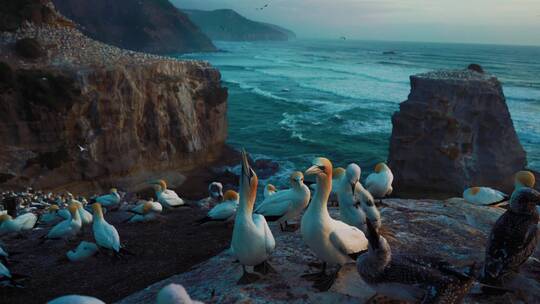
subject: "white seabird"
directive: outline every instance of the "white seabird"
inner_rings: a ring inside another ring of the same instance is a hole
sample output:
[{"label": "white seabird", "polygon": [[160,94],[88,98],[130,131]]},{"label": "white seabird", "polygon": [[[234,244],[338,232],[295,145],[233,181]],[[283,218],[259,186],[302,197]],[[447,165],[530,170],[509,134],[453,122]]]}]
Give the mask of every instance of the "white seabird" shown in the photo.
[{"label": "white seabird", "polygon": [[19,233],[25,231],[32,230],[37,222],[38,218],[35,214],[31,213],[26,213],[21,215],[20,215],[13,219],[10,215],[6,214],[0,215],[0,235],[14,232]]},{"label": "white seabird", "polygon": [[77,235],[80,231],[82,226],[82,222],[78,211],[78,207],[76,203],[72,203],[68,208],[71,215],[71,217],[59,223],[52,228],[45,237],[48,239],[69,239]]},{"label": "white seabird", "polygon": [[201,224],[212,221],[227,222],[234,220],[239,203],[239,197],[238,193],[232,190],[227,190],[223,198],[223,201],[210,210],[207,214],[207,216],[197,221]]},{"label": "white seabird", "polygon": [[210,209],[217,205],[219,203],[223,201],[223,186],[221,183],[217,182],[213,182],[209,184],[208,188],[209,196],[205,198],[198,201],[197,203],[199,207],[203,208]]},{"label": "white seabird", "polygon": [[127,212],[135,213],[134,215],[127,220],[131,223],[138,222],[145,222],[152,221],[156,219],[158,214],[161,213],[163,208],[161,204],[152,200],[150,200],[138,205]]},{"label": "white seabird", "polygon": [[71,250],[66,253],[66,256],[70,262],[78,262],[86,259],[96,254],[99,250],[96,244],[92,242],[90,242],[82,241],[76,248],[75,250]]},{"label": "white seabird", "polygon": [[95,202],[100,203],[103,208],[110,209],[114,209],[118,207],[121,200],[121,198],[116,188],[111,188],[109,194],[106,194],[95,198]]},{"label": "white seabird", "polygon": [[251,168],[248,162],[246,153],[243,149],[242,154],[242,167],[240,179],[240,201],[235,220],[231,245],[232,251],[242,266],[243,270],[243,274],[237,284],[247,284],[255,281],[260,277],[246,271],[246,266],[254,266],[254,271],[264,274],[274,271],[267,261],[275,248],[275,240],[264,216],[257,214],[253,214],[253,210],[257,192],[258,178],[256,174]]},{"label": "white seabird", "polygon": [[[297,229],[289,229],[288,221],[293,220],[301,214],[308,205],[311,194],[309,188],[303,183],[304,177],[301,172],[293,172],[290,177],[291,188],[286,190],[282,190],[264,199],[264,201],[255,209],[255,213],[263,215],[267,221],[277,221],[279,224],[282,231],[286,230],[293,231]],[[285,229],[283,226],[285,223]]]},{"label": "white seabird", "polygon": [[167,209],[172,208],[183,206],[185,204],[183,200],[178,195],[174,190],[167,189],[167,183],[163,180],[159,180],[159,181],[151,183],[154,187],[156,194],[159,203],[163,205],[163,207]]},{"label": "white seabird", "polygon": [[99,247],[111,250],[117,254],[120,252],[121,245],[120,244],[120,238],[118,232],[115,227],[109,224],[104,218],[101,203],[93,203],[92,206],[94,213],[93,227],[93,232],[96,243]]},{"label": "white seabird", "polygon": [[394,177],[389,167],[384,163],[380,163],[375,166],[374,173],[369,174],[366,180],[366,188],[371,194],[375,198],[383,198],[391,194],[393,190],[392,185]]},{"label": "white seabird", "polygon": [[372,196],[363,187],[360,182],[361,168],[356,164],[353,163],[348,165],[346,171],[344,179],[340,186],[336,190],[339,204],[340,220],[347,224],[358,228],[364,232],[366,231],[365,223],[366,215],[362,207],[361,202],[369,199],[373,200]]},{"label": "white seabird", "polygon": [[[304,241],[321,261],[323,261],[323,270],[319,273],[306,275],[302,276],[317,281],[313,286],[322,291],[328,290],[333,284],[342,265],[353,262],[356,255],[367,249],[368,241],[362,231],[357,228],[336,220],[332,219],[328,211],[327,204],[332,187],[332,164],[327,158],[315,158],[312,166],[304,173],[307,175],[316,175],[317,181],[317,190],[301,221],[301,233]],[[326,264],[336,264],[340,267],[333,273],[326,276]]]},{"label": "white seabird", "polygon": [[39,219],[40,222],[47,224],[61,219],[62,218],[58,215],[59,207],[56,205],[51,205],[50,207],[49,205],[47,212],[43,213]]},{"label": "white seabird", "polygon": [[491,205],[496,204],[502,202],[508,198],[507,195],[500,191],[487,187],[473,187],[466,189],[463,193],[463,198],[468,202],[475,205]]}]

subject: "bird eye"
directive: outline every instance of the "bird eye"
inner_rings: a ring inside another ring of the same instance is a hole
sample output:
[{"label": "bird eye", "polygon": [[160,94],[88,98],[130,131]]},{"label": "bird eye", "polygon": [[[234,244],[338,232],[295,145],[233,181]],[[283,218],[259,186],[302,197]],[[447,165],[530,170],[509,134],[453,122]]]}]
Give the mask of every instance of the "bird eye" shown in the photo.
[{"label": "bird eye", "polygon": [[325,170],[325,166],[318,166],[319,169],[323,171]]}]

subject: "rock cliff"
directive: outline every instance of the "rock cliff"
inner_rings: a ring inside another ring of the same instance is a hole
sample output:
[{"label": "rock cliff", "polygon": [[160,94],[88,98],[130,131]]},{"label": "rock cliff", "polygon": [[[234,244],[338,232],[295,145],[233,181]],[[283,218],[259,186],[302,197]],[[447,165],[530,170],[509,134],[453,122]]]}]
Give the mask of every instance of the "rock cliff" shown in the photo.
[{"label": "rock cliff", "polygon": [[83,0],[53,0],[59,11],[79,24],[83,33],[99,41],[132,50],[160,54],[183,53],[203,51],[215,51],[216,49],[209,38],[195,25],[190,20],[184,13],[178,10],[167,0],[142,0],[138,1],[126,0],[95,0],[91,1]]},{"label": "rock cliff", "polygon": [[[271,223],[271,228],[276,241],[276,248],[269,262],[279,273],[270,275],[251,285],[243,286],[235,285],[242,272],[241,267],[227,251],[195,267],[191,271],[177,275],[155,284],[118,302],[122,304],[147,303],[154,301],[157,291],[168,283],[176,283],[184,285],[193,299],[212,303],[364,303],[374,295],[375,291],[365,284],[359,276],[354,264],[347,265],[342,269],[334,286],[327,292],[317,292],[308,281],[300,277],[303,273],[311,273],[318,270],[310,265],[317,260],[303,241],[299,231],[292,233],[282,233],[277,225]],[[477,206],[467,203],[461,199],[440,200],[412,200],[390,199],[384,201],[381,211],[383,222],[395,235],[395,240],[390,240],[393,252],[408,253],[440,257],[463,271],[473,262],[483,263],[485,244],[492,226],[505,209]],[[477,293],[477,288],[465,299],[465,303],[522,303],[534,303],[540,296],[540,282],[533,261],[531,260],[522,266],[522,272],[508,287],[513,290],[522,290],[523,295],[522,299],[517,298],[517,294],[491,297]],[[329,208],[333,217],[338,218],[339,212],[336,208]],[[538,249],[533,256],[540,257],[540,253]]]},{"label": "rock cliff", "polygon": [[[55,16],[45,23],[23,21],[14,31],[4,31],[0,33],[0,132],[0,181],[5,187],[30,186],[42,189],[54,189],[58,187],[85,193],[114,185],[135,191],[143,181],[162,176],[178,186],[185,178],[185,173],[219,158],[227,135],[226,111],[227,107],[227,89],[220,86],[220,72],[203,62],[182,61],[124,50],[92,40],[77,30],[70,21],[55,12],[49,1],[31,0],[32,5],[50,10]],[[14,45],[25,39],[30,39],[34,45],[44,50],[44,54],[33,60],[22,56]]]},{"label": "rock cliff", "polygon": [[500,82],[493,76],[469,70],[443,71],[411,76],[411,91],[408,99],[400,105],[400,110],[392,116],[393,127],[390,145],[389,164],[395,175],[394,188],[399,195],[410,194],[459,194],[468,186],[490,186],[506,191],[511,191],[513,174],[526,167],[526,155],[519,141],[510,116]]},{"label": "rock cliff", "polygon": [[296,37],[292,31],[270,24],[250,20],[239,14],[236,11],[228,9],[221,9],[212,11],[192,10],[183,10],[195,24],[201,28],[201,30],[213,40],[232,41],[284,41],[292,39]]}]

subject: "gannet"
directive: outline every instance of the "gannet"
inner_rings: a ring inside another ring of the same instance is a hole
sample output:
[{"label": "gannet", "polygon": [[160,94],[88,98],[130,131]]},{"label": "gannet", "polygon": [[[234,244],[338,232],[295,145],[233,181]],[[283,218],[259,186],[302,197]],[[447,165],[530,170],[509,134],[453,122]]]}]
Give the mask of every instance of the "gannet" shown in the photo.
[{"label": "gannet", "polygon": [[178,207],[184,205],[184,201],[180,198],[176,192],[167,188],[167,184],[164,180],[160,180],[153,183],[157,198],[158,198],[158,202],[162,204],[164,208],[168,209]]},{"label": "gannet", "polygon": [[[301,233],[304,241],[321,261],[323,261],[323,268],[320,273],[305,275],[303,277],[316,279],[315,287],[322,291],[328,290],[333,284],[342,265],[353,262],[353,257],[362,251],[367,250],[368,242],[363,232],[357,228],[331,218],[327,208],[328,197],[332,188],[332,164],[327,158],[315,158],[312,166],[304,173],[307,175],[316,175],[317,183],[317,189],[313,198],[302,218],[301,225]],[[333,273],[326,276],[326,264],[338,264],[338,269]]]},{"label": "gannet", "polygon": [[128,211],[135,214],[127,220],[130,222],[146,222],[155,220],[157,218],[157,214],[161,213],[163,208],[161,204],[152,200],[150,200],[138,205],[130,210]]},{"label": "gannet", "polygon": [[41,215],[41,216],[39,219],[40,222],[47,224],[61,219],[62,218],[58,215],[59,207],[56,205],[51,205],[50,207],[49,205],[47,212]]},{"label": "gannet", "polygon": [[[62,208],[57,211],[57,215],[63,219],[65,220],[71,218],[71,216],[69,210],[66,208]],[[58,206],[57,204],[56,206]]]},{"label": "gannet", "polygon": [[77,210],[81,219],[82,224],[85,225],[89,225],[91,224],[93,220],[93,216],[90,212],[85,209],[84,208],[81,202],[75,200],[72,202],[77,208]]},{"label": "gannet", "polygon": [[[308,187],[303,183],[304,177],[301,172],[293,172],[290,177],[291,188],[286,190],[282,190],[274,194],[267,198],[255,209],[255,213],[263,215],[268,221],[277,221],[279,224],[282,231],[286,229],[291,230],[287,221],[296,219],[304,210],[308,205],[311,193]],[[282,225],[285,224],[285,229]],[[292,229],[294,232],[296,229]]]},{"label": "gannet", "polygon": [[509,208],[496,222],[491,231],[486,248],[485,259],[485,264],[482,278],[482,282],[490,285],[501,286],[511,278],[513,274],[519,273],[520,267],[533,253],[539,241],[538,230],[538,222],[540,218],[539,214],[536,208],[540,203],[540,193],[534,189],[528,188],[521,188],[513,193],[510,201]]},{"label": "gannet", "polygon": [[[361,169],[357,164],[352,163],[348,165],[342,182],[336,189],[337,196],[339,204],[340,220],[349,225],[356,227],[365,232],[365,220],[366,216],[361,204],[361,199],[366,199],[367,195],[372,198],[370,194],[366,191],[360,183]],[[363,193],[363,189],[367,194]]]},{"label": "gannet", "polygon": [[380,236],[377,230],[368,218],[366,222],[367,230],[366,234],[369,240],[369,251],[359,256],[357,262],[357,271],[365,282],[379,294],[385,295],[394,299],[416,303],[437,303],[446,304],[461,303],[474,283],[474,263],[469,269],[469,275],[460,273],[452,268],[449,264],[437,258],[426,256],[407,255],[401,254],[393,255],[388,243],[384,237]]},{"label": "gannet", "polygon": [[[346,169],[345,171],[345,169],[341,167],[337,167],[332,170],[332,189],[329,198],[329,202],[330,206],[337,206],[338,201],[337,198],[337,188],[341,188],[342,182],[345,178]],[[315,191],[317,190],[317,184],[315,183],[310,185],[310,188],[314,191],[313,196],[315,195]]]},{"label": "gannet", "polygon": [[466,189],[463,193],[463,198],[468,202],[472,204],[479,205],[493,205],[501,202],[507,199],[507,195],[497,190],[491,188],[485,187],[473,187]]},{"label": "gannet", "polygon": [[232,221],[235,217],[239,202],[239,197],[238,193],[232,190],[227,190],[223,198],[223,202],[217,205],[208,212],[206,217],[205,217],[197,221],[201,224],[212,221],[216,221],[227,222]]},{"label": "gannet", "polygon": [[256,197],[258,181],[257,175],[250,167],[245,150],[242,150],[242,167],[240,179],[240,202],[236,215],[231,246],[233,253],[242,265],[243,270],[243,274],[237,284],[247,284],[257,280],[259,276],[246,272],[246,266],[254,266],[254,271],[264,274],[274,271],[267,261],[275,248],[275,241],[271,231],[264,217],[258,214],[253,214],[253,209]]},{"label": "gannet", "polygon": [[114,209],[118,207],[121,200],[121,198],[116,188],[111,188],[109,194],[106,194],[95,198],[95,202],[100,203],[103,208],[108,209]]},{"label": "gannet", "polygon": [[120,251],[120,238],[118,232],[115,227],[109,224],[104,218],[101,203],[93,203],[92,206],[94,213],[94,218],[92,227],[96,243],[99,247],[111,250],[117,255]]},{"label": "gannet", "polygon": [[269,183],[265,186],[263,194],[263,198],[266,199],[268,198],[277,192],[277,191],[276,187],[272,184]]},{"label": "gannet", "polygon": [[76,262],[84,260],[94,255],[98,252],[98,248],[96,244],[91,242],[82,241],[76,248],[75,250],[71,250],[66,253],[66,256],[69,261]]},{"label": "gannet", "polygon": [[392,183],[394,178],[393,174],[388,166],[384,163],[380,163],[375,166],[374,173],[369,174],[366,180],[366,189],[371,193],[373,197],[378,198],[383,198],[391,194],[393,190]]},{"label": "gannet", "polygon": [[72,203],[68,208],[71,215],[71,217],[59,223],[52,228],[45,237],[48,239],[69,239],[75,236],[80,232],[82,225],[82,221],[78,211],[78,207],[76,203]]},{"label": "gannet", "polygon": [[96,298],[87,296],[77,295],[67,295],[52,300],[46,303],[49,304],[105,304],[104,302]]},{"label": "gannet", "polygon": [[196,301],[191,299],[191,298],[183,286],[178,284],[169,284],[164,287],[158,292],[157,299],[157,304],[203,304],[203,302]]},{"label": "gannet", "polygon": [[13,219],[10,215],[6,214],[0,215],[0,235],[16,232],[18,233],[29,230],[33,229],[37,222],[38,218],[35,214],[31,213],[25,213]]}]

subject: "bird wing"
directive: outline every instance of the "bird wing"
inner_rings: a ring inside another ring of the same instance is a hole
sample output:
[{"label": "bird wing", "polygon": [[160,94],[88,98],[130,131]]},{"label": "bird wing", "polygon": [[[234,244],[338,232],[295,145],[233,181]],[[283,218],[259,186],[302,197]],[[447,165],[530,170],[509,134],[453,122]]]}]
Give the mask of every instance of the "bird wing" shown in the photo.
[{"label": "bird wing", "polygon": [[35,225],[37,221],[38,217],[35,214],[31,213],[28,213],[21,215],[14,219],[14,222],[18,225],[20,225],[21,229],[24,230],[32,229]]},{"label": "bird wing", "polygon": [[112,194],[105,194],[107,195],[103,195],[97,198],[96,197],[96,201],[100,203],[104,206],[106,207],[118,203],[119,201],[118,197]]},{"label": "bird wing", "polygon": [[101,222],[94,231],[94,236],[97,244],[102,247],[114,250],[118,252],[120,248],[120,240],[119,235],[115,227],[105,222]]},{"label": "bird wing", "polygon": [[8,268],[0,262],[0,276],[5,276],[3,277],[11,278],[11,274]]},{"label": "bird wing", "polygon": [[144,208],[144,203],[141,203],[136,206],[130,209],[130,211],[138,214],[143,214]]},{"label": "bird wing", "polygon": [[69,219],[61,222],[57,224],[48,232],[47,237],[48,238],[52,238],[52,239],[56,238],[60,238],[64,236],[71,227],[71,219]]},{"label": "bird wing", "polygon": [[271,254],[275,248],[275,240],[271,231],[267,223],[265,217],[259,214],[253,214],[253,219],[254,223],[258,230],[263,232],[265,237],[265,241],[266,251],[267,254]]},{"label": "bird wing", "polygon": [[364,250],[367,250],[368,246],[368,241],[363,232],[357,228],[346,224],[340,221],[334,221],[336,228],[330,234],[330,240],[334,247],[338,249],[342,253],[346,255],[357,253]]},{"label": "bird wing", "polygon": [[180,206],[184,204],[184,202],[178,195],[175,191],[169,190],[168,189],[164,191],[161,194],[162,199],[164,199],[168,205],[173,206]]},{"label": "bird wing", "polygon": [[236,208],[237,210],[236,204],[231,202],[224,202],[217,205],[208,212],[208,217],[209,217],[215,220],[223,220],[227,219],[231,217],[236,213]]},{"label": "bird wing", "polygon": [[[267,199],[264,200],[257,208],[255,212],[267,216],[281,216],[285,214],[289,209],[289,208],[292,203],[292,196],[290,190],[284,190],[273,195]],[[288,192],[284,194],[284,192]]]}]

